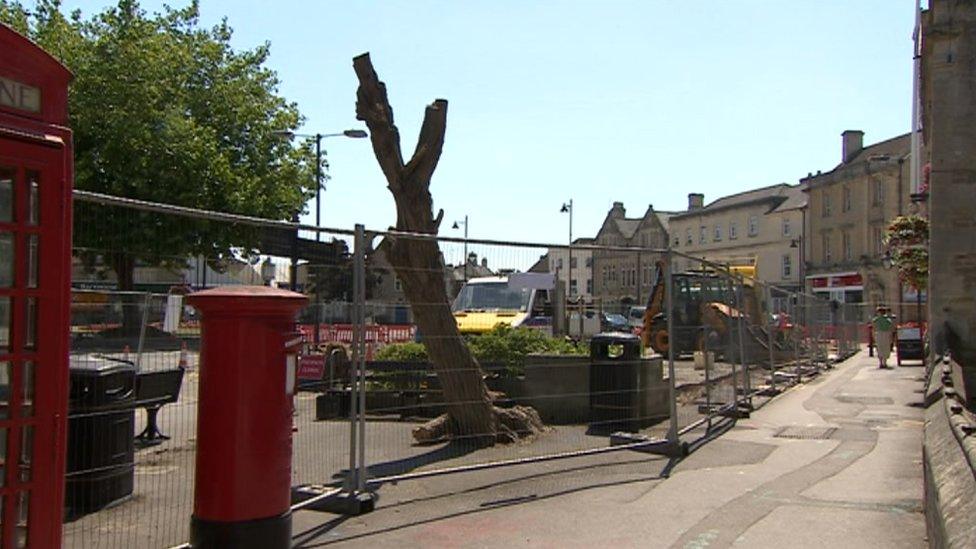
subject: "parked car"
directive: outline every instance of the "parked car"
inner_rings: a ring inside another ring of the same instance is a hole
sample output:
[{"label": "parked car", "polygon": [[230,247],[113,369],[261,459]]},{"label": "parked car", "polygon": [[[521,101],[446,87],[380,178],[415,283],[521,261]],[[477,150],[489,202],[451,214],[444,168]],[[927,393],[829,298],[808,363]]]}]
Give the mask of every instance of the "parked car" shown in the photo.
[{"label": "parked car", "polygon": [[623,332],[630,333],[632,330],[627,318],[620,314],[603,313],[601,320],[601,331],[606,332]]}]

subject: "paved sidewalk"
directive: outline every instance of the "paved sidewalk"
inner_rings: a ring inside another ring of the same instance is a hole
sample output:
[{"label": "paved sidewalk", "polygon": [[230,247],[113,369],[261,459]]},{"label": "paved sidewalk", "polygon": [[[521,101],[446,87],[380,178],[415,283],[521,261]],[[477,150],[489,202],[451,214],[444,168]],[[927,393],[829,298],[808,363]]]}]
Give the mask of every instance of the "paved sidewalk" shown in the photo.
[{"label": "paved sidewalk", "polygon": [[879,370],[875,361],[862,352],[814,381],[785,393],[719,438],[707,444],[679,463],[665,479],[668,463],[665,459],[629,452],[407,482],[381,487],[379,507],[373,514],[350,518],[311,512],[296,512],[294,529],[299,547],[344,546],[395,547],[731,547],[924,547],[925,539],[924,517],[921,512],[922,484],[921,453],[921,366]]}]

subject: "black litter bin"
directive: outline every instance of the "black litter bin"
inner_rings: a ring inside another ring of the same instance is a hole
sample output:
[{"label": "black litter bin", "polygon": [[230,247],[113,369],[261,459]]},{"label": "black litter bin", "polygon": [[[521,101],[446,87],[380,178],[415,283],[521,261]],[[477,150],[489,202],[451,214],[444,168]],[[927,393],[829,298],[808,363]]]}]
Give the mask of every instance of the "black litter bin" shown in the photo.
[{"label": "black litter bin", "polygon": [[621,333],[601,333],[593,337],[590,343],[591,368],[590,373],[590,432],[601,433],[611,433],[617,431],[635,432],[647,424],[649,418],[645,415],[648,377],[641,359],[641,341],[636,335]]},{"label": "black litter bin", "polygon": [[70,365],[69,419],[67,450],[65,504],[67,517],[75,517],[101,509],[132,494],[134,481],[134,430],[135,366],[125,361],[90,358],[72,359]]}]

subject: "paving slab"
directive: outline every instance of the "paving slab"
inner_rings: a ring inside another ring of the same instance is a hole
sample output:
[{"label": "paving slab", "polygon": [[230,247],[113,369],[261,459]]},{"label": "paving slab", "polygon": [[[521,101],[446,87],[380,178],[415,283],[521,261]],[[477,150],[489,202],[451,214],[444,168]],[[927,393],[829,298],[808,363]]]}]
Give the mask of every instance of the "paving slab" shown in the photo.
[{"label": "paving slab", "polygon": [[[660,457],[628,452],[474,472],[381,486],[377,511],[356,518],[302,511],[294,515],[298,547],[350,546],[391,547],[751,547],[924,547],[924,519],[922,515],[921,409],[914,405],[921,383],[905,369],[878,370],[874,361],[862,352],[826,374],[782,394],[728,432],[675,465]],[[829,427],[827,439],[815,440],[777,437],[784,427]]]}]

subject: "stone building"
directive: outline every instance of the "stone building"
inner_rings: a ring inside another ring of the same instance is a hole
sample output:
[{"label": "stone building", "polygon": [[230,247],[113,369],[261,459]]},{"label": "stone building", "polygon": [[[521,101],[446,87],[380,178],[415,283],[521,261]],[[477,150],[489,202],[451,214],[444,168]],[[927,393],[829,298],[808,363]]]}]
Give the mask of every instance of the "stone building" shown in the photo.
[{"label": "stone building", "polygon": [[[661,254],[652,252],[636,252],[604,250],[594,250],[592,256],[593,300],[606,310],[627,313],[626,309],[633,305],[643,305],[653,284],[655,264]],[[648,248],[662,250],[668,247],[668,223],[674,212],[655,211],[650,204],[641,217],[627,218],[623,202],[614,202],[593,242],[597,246],[615,246]]]},{"label": "stone building", "polygon": [[[555,273],[557,281],[563,285],[571,299],[581,298],[587,303],[593,300],[593,255],[592,250],[575,248],[571,250],[571,258],[569,248],[550,248],[541,260],[545,261],[545,272]],[[593,238],[578,238],[573,241],[573,246],[586,245],[591,245],[595,242]],[[538,271],[540,268],[532,267]]]},{"label": "stone building", "polygon": [[938,0],[931,2],[923,20],[921,63],[922,124],[925,161],[930,167],[928,210],[930,221],[930,271],[929,286],[932,296],[930,307],[933,348],[939,353],[949,346],[955,359],[964,366],[965,391],[968,404],[976,408],[976,220],[973,190],[976,186],[976,95],[972,92],[976,78],[976,3]]},{"label": "stone building", "polygon": [[[718,263],[754,267],[758,279],[794,291],[801,287],[801,245],[803,238],[803,217],[806,205],[806,196],[801,186],[783,183],[722,197],[705,206],[703,194],[689,193],[688,211],[673,216],[670,221],[672,250]],[[698,268],[699,264],[690,259],[678,257],[675,261],[676,271]]]},{"label": "stone building", "polygon": [[864,147],[862,131],[849,130],[842,133],[840,163],[830,171],[808,176],[800,181],[807,187],[808,205],[806,224],[805,252],[807,265],[805,272],[807,290],[841,303],[864,303],[860,309],[861,320],[880,303],[891,305],[900,322],[916,317],[915,296],[902,287],[895,270],[885,268],[883,258],[885,253],[883,240],[886,228],[894,217],[908,213],[910,201],[910,134],[905,134]]}]

